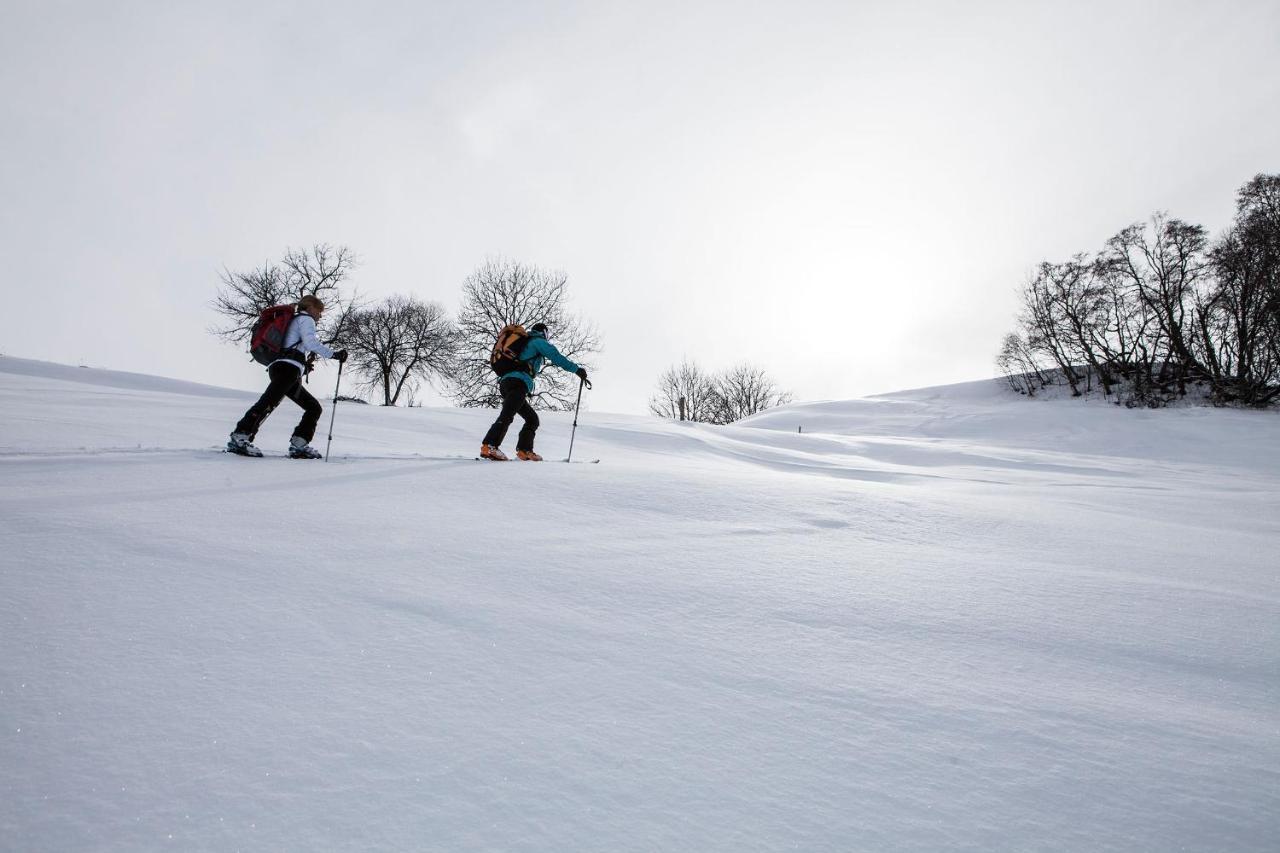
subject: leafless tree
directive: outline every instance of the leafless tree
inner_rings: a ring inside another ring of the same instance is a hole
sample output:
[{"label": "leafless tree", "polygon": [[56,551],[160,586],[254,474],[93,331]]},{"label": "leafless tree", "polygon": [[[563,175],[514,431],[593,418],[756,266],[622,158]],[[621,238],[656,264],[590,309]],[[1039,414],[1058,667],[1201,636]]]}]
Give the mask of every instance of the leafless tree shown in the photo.
[{"label": "leafless tree", "polygon": [[396,405],[402,393],[407,391],[410,401],[421,382],[447,376],[456,346],[456,332],[443,306],[403,296],[392,296],[378,305],[353,311],[342,342],[348,350],[351,367],[370,389],[380,393],[384,406]]},{"label": "leafless tree", "polygon": [[1202,227],[1157,213],[1149,223],[1132,225],[1111,238],[1097,256],[1078,255],[1063,264],[1042,263],[1024,289],[1017,330],[1006,337],[996,364],[1015,388],[1033,394],[1035,381],[1062,381],[1081,394],[1096,375],[1107,393],[1120,384],[1128,405],[1160,406],[1185,395],[1196,385],[1215,402],[1262,406],[1280,401],[1280,175],[1258,175],[1239,190],[1235,223],[1212,244]]},{"label": "leafless tree", "polygon": [[1224,402],[1238,401],[1251,405],[1266,405],[1280,397],[1280,175],[1258,175],[1241,189],[1237,199],[1237,217],[1231,228],[1216,242],[1210,254],[1218,286],[1196,306],[1203,332],[1200,343],[1208,366],[1218,379],[1217,392]]},{"label": "leafless tree", "polygon": [[1151,353],[1158,365],[1154,381],[1165,390],[1185,394],[1188,379],[1211,379],[1211,374],[1196,356],[1196,342],[1199,336],[1192,306],[1199,291],[1208,284],[1206,276],[1208,238],[1203,227],[1157,214],[1148,226],[1139,224],[1128,227],[1108,241],[1103,260],[1114,274],[1126,282],[1143,307],[1154,319],[1159,328],[1161,349]]},{"label": "leafless tree", "polygon": [[734,422],[774,407],[790,403],[793,397],[791,393],[779,389],[774,381],[762,368],[748,364],[741,364],[718,374],[714,379],[717,414],[716,422],[725,424]]},{"label": "leafless tree", "polygon": [[696,422],[716,423],[720,408],[717,392],[715,377],[701,368],[697,363],[685,359],[678,365],[670,367],[660,375],[657,389],[649,401],[650,412],[659,417],[678,420],[682,414],[680,400],[684,400],[683,418]]},{"label": "leafless tree", "polygon": [[[1008,363],[1018,370],[1032,370],[1031,383],[1043,380],[1036,356],[1044,356],[1077,396],[1091,389],[1095,377],[1102,383],[1104,394],[1110,395],[1117,380],[1114,364],[1123,360],[1123,347],[1114,327],[1111,280],[1107,279],[1105,266],[1081,253],[1064,263],[1042,263],[1024,291],[1024,310],[1020,320],[1021,333],[1005,340],[998,363],[1002,371]],[[1015,388],[1027,394],[1035,391],[1018,380],[1013,382]]]},{"label": "leafless tree", "polygon": [[1080,386],[1084,378],[1075,368],[1071,342],[1064,316],[1064,289],[1075,275],[1068,267],[1045,263],[1039,267],[1036,275],[1028,282],[1023,291],[1023,311],[1020,317],[1020,322],[1029,351],[1045,357],[1059,372],[1076,396],[1082,393]]},{"label": "leafless tree", "polygon": [[1028,396],[1034,396],[1037,391],[1047,386],[1050,380],[1042,368],[1035,354],[1021,334],[1012,332],[1006,335],[996,361],[996,365],[1012,389]]},{"label": "leafless tree", "polygon": [[649,411],[658,417],[675,419],[683,417],[689,421],[716,424],[726,424],[791,401],[792,394],[780,390],[763,369],[749,364],[740,365],[718,374],[708,373],[696,363],[685,359],[678,365],[670,367],[660,375],[657,388],[649,401]]},{"label": "leafless tree", "polygon": [[[547,323],[555,347],[568,358],[590,370],[590,356],[600,351],[600,342],[594,326],[569,310],[567,277],[563,272],[546,270],[508,259],[494,258],[487,260],[464,281],[461,311],[458,318],[458,347],[450,378],[452,396],[462,407],[495,407],[502,403],[495,376],[489,365],[489,356],[499,333],[506,324],[517,323],[527,327],[537,322]],[[555,410],[571,410],[575,404],[578,380],[553,368],[543,373],[538,382],[537,400],[543,407]]]},{"label": "leafless tree", "polygon": [[220,276],[221,282],[213,307],[221,322],[209,331],[231,343],[247,345],[251,330],[262,310],[275,305],[295,303],[305,295],[315,295],[327,304],[320,330],[321,338],[331,341],[341,338],[356,303],[356,296],[347,292],[345,283],[357,261],[349,248],[318,244],[308,249],[288,249],[279,263],[265,262],[262,267],[244,272],[235,272],[225,269]]}]

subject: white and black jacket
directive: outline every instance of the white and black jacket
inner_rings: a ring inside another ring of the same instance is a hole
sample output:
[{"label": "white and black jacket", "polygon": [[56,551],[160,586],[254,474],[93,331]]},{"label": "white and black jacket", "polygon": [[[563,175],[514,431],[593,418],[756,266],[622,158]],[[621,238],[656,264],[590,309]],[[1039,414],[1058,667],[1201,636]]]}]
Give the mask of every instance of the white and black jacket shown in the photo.
[{"label": "white and black jacket", "polygon": [[315,320],[308,314],[300,311],[290,323],[285,335],[282,349],[279,356],[272,364],[285,363],[293,365],[305,372],[306,355],[313,353],[324,358],[333,358],[336,352],[324,344],[317,337]]}]

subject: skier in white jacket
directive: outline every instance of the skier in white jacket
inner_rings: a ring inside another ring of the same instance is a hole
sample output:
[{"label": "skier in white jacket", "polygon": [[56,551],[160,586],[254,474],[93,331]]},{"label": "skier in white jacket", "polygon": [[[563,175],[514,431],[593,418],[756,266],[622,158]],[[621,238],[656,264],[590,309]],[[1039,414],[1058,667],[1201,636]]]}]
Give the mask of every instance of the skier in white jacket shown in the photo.
[{"label": "skier in white jacket", "polygon": [[324,311],[324,303],[313,295],[306,295],[298,302],[296,315],[287,329],[280,354],[268,367],[270,383],[260,398],[238,422],[228,441],[227,450],[244,456],[261,457],[262,453],[252,442],[262,424],[285,396],[303,408],[303,417],[293,432],[288,453],[291,458],[316,459],[323,455],[310,445],[322,412],[322,406],[304,386],[302,381],[307,369],[307,356],[312,354],[345,362],[347,353],[346,349],[335,351],[318,340],[315,326]]}]

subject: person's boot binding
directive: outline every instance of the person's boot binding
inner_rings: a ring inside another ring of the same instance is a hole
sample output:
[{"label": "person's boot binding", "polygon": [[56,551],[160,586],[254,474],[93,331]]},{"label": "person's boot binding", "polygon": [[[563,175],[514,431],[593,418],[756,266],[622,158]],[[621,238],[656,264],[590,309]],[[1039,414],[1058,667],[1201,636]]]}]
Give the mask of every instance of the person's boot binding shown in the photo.
[{"label": "person's boot binding", "polygon": [[297,459],[320,459],[324,457],[319,451],[309,445],[307,441],[299,436],[292,437],[289,449],[289,457]]},{"label": "person's boot binding", "polygon": [[253,445],[248,435],[241,433],[232,433],[226,446],[227,451],[236,454],[248,457],[261,458],[263,455],[260,449]]}]

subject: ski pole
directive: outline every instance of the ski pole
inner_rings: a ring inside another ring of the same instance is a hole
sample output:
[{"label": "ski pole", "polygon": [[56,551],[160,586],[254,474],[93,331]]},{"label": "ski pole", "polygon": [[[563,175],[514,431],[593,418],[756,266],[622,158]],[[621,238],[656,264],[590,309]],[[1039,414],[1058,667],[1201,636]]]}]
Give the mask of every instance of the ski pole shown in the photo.
[{"label": "ski pole", "polygon": [[591,387],[590,383],[584,378],[581,378],[580,385],[575,408],[575,416],[572,427],[570,446],[566,462],[571,461],[572,451],[578,420],[578,414],[580,407],[583,387]]},{"label": "ski pole", "polygon": [[332,441],[334,420],[336,416],[336,408],[338,401],[338,395],[343,367],[345,362],[340,360],[331,413],[331,418],[324,462],[328,462],[329,452]]}]

